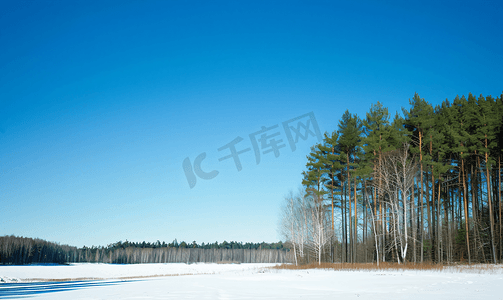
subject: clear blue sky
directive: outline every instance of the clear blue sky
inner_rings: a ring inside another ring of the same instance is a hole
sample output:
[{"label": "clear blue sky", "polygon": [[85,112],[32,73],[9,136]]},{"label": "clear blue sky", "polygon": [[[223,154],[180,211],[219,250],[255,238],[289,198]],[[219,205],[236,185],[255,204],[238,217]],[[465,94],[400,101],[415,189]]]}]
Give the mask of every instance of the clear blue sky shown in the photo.
[{"label": "clear blue sky", "polygon": [[[247,242],[276,241],[280,206],[284,195],[299,186],[309,148],[318,141],[314,135],[298,140],[295,151],[290,147],[282,123],[313,111],[321,132],[336,130],[339,117],[346,109],[363,117],[373,102],[381,101],[392,113],[407,105],[414,92],[434,104],[469,93],[498,96],[503,90],[503,5],[501,1],[404,2],[270,1],[2,1],[0,10],[0,234],[35,237],[77,246],[105,245],[120,240],[209,242],[231,240]],[[275,125],[266,135],[280,134],[266,139],[284,139],[277,158],[274,152],[262,154],[258,165],[249,135]],[[182,164],[187,156],[192,163],[202,152],[207,154],[200,166],[204,172],[219,171],[213,179],[197,178],[196,186],[190,188]],[[218,160],[231,153],[229,149],[218,150],[238,137],[244,139],[236,145],[237,151],[251,149],[239,155],[242,168],[239,172],[232,159]]]}]

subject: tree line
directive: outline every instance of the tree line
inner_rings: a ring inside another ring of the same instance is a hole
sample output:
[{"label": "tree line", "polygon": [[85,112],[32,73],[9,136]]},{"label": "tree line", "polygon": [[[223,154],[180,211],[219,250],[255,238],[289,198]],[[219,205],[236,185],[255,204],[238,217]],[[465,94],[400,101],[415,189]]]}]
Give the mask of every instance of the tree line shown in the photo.
[{"label": "tree line", "polygon": [[217,241],[213,243],[204,243],[199,244],[195,241],[188,243],[184,241],[178,242],[176,238],[171,243],[167,243],[163,241],[162,243],[158,240],[154,243],[142,241],[144,242],[131,242],[126,240],[125,242],[119,241],[115,243],[111,244],[107,246],[108,249],[129,248],[127,247],[140,248],[186,248],[209,249],[279,249],[288,250],[288,248],[285,248],[283,242],[281,241],[274,243],[268,243],[264,242],[258,243],[253,243],[247,242],[243,244],[242,242],[231,241],[231,242],[224,241],[220,243]]},{"label": "tree line", "polygon": [[129,247],[110,250],[103,248],[89,248],[79,251],[77,262],[105,263],[122,264],[151,263],[196,263],[200,262],[209,263],[285,263],[292,261],[292,255],[290,252],[277,249],[252,249],[210,248],[173,248],[169,247],[153,248],[142,248]]},{"label": "tree line", "polygon": [[73,246],[63,245],[39,239],[11,236],[0,236],[0,264],[13,264],[17,265],[28,264],[41,264],[54,263],[58,264],[91,262],[92,263],[116,263],[120,264],[141,263],[180,263],[213,262],[258,263],[285,263],[292,260],[289,250],[282,242],[274,243],[263,243],[219,242],[198,245],[195,241],[189,245],[184,242],[178,243],[176,239],[171,243],[157,241],[153,243],[147,242],[137,242],[121,241],[104,246],[78,248]]},{"label": "tree line", "polygon": [[62,245],[36,238],[15,237],[17,236],[0,236],[0,264],[12,264],[16,265],[31,264],[37,264],[35,263],[46,264],[53,263],[58,264],[62,264],[70,262],[74,262],[77,258],[79,249],[76,247],[66,245]]},{"label": "tree line", "polygon": [[497,98],[472,95],[457,97],[451,102],[447,100],[434,107],[416,94],[409,101],[410,107],[402,109],[402,114],[390,115],[387,108],[378,102],[371,106],[364,119],[346,110],[339,122],[337,130],[325,134],[322,142],[313,146],[308,156],[300,192],[285,197],[281,230],[291,245],[296,263],[309,261],[370,262],[451,262],[458,261],[495,263],[503,259],[502,204],[501,196],[503,133],[503,94]]}]

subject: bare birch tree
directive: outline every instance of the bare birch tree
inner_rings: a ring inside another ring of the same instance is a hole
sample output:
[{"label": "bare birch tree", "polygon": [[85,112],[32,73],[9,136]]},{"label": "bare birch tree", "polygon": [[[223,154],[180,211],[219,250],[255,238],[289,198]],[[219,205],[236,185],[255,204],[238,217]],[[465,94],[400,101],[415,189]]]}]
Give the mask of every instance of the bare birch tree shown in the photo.
[{"label": "bare birch tree", "polygon": [[326,247],[330,242],[333,235],[329,220],[330,214],[321,197],[318,199],[316,195],[306,195],[301,190],[294,196],[291,192],[285,199],[284,206],[282,210],[282,217],[280,227],[282,236],[291,242],[294,252],[294,262],[296,264],[306,256],[308,251],[314,254],[319,264],[321,264],[322,254]]},{"label": "bare birch tree", "polygon": [[414,178],[418,170],[418,165],[414,158],[409,154],[409,143],[404,143],[402,148],[396,150],[383,153],[383,158],[374,175],[380,180],[381,184],[374,186],[380,190],[380,193],[385,196],[385,200],[390,208],[389,212],[394,246],[397,252],[397,258],[398,262],[405,262],[409,243],[409,231],[408,224],[410,220],[410,211],[414,209],[413,191],[414,185]]},{"label": "bare birch tree", "polygon": [[332,236],[333,236],[333,232],[327,219],[327,215],[328,216],[326,207],[323,205],[322,201],[316,201],[315,205],[310,208],[311,224],[310,228],[309,240],[310,248],[312,248],[318,260],[318,264],[321,264],[321,260],[322,254],[324,249],[330,241]]},{"label": "bare birch tree", "polygon": [[310,212],[309,214],[310,206],[309,200],[304,196],[302,191],[299,188],[299,192],[294,195],[292,191],[285,198],[285,202],[282,211],[282,217],[280,226],[281,234],[286,240],[291,242],[294,252],[294,260],[296,265],[298,264],[298,260],[304,258],[306,254],[305,247],[308,243],[308,230],[311,219]]}]

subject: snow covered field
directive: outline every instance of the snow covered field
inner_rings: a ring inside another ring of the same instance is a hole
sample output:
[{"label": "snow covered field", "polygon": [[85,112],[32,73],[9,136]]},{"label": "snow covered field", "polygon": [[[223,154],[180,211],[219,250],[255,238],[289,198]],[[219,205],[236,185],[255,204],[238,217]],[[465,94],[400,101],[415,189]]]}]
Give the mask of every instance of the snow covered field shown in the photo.
[{"label": "snow covered field", "polygon": [[[4,283],[0,285],[0,299],[30,298],[35,299],[258,299],[358,299],[428,299],[503,299],[503,268],[499,267],[491,272],[460,272],[454,268],[446,271],[358,271],[300,270],[276,270],[267,268],[275,264],[150,264],[124,265],[93,264],[74,264],[67,266],[0,266],[0,278]],[[67,280],[48,282],[48,280]]]}]

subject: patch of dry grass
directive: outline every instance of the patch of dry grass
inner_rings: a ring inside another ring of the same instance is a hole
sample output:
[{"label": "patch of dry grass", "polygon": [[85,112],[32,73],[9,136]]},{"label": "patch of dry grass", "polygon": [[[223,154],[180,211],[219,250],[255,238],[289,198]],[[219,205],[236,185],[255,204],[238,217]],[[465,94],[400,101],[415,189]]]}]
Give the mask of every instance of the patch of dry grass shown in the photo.
[{"label": "patch of dry grass", "polygon": [[319,265],[318,263],[314,263],[303,265],[296,266],[291,264],[284,264],[272,267],[274,269],[304,270],[305,269],[324,269],[338,271],[377,271],[390,270],[395,271],[410,270],[433,271],[441,271],[444,269],[444,265],[427,263],[419,264],[407,263],[409,264],[388,263],[384,262],[379,264],[379,267],[377,264],[365,263],[322,263]]},{"label": "patch of dry grass", "polygon": [[503,274],[503,265],[484,264],[466,265],[452,265],[428,263],[412,263],[402,264],[385,262],[378,265],[374,263],[322,263],[319,265],[318,263],[314,263],[296,266],[292,264],[283,264],[272,267],[270,269],[287,270],[296,270],[317,269],[321,269],[337,271],[404,271],[408,270],[417,271],[435,271],[439,272],[443,271],[457,273],[497,274]]},{"label": "patch of dry grass", "polygon": [[241,264],[241,262],[235,261],[218,261],[217,264]]},{"label": "patch of dry grass", "polygon": [[499,264],[495,265],[496,264],[476,264],[468,265],[465,264],[461,265],[445,266],[447,271],[463,273],[488,274],[503,274],[503,265]]}]

